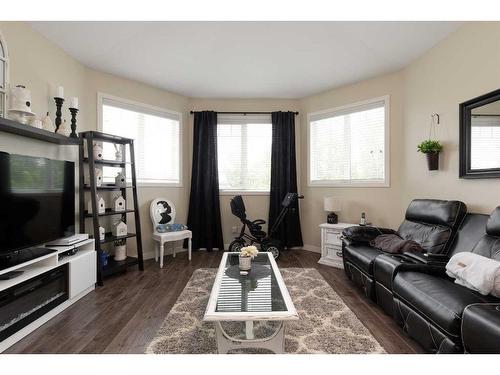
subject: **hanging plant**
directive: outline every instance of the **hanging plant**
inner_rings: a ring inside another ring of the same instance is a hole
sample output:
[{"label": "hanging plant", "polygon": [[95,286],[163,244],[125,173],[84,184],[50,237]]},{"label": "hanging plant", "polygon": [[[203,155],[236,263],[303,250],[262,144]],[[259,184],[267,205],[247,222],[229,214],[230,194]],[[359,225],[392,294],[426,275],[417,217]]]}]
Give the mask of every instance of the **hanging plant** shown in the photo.
[{"label": "hanging plant", "polygon": [[434,117],[437,117],[437,124],[439,124],[439,115],[434,113],[431,117],[431,121],[429,135],[429,139],[422,141],[417,147],[418,152],[426,154],[428,166],[428,170],[439,170],[439,153],[442,151],[443,147],[439,140],[432,140],[433,132],[435,137],[435,130]]}]

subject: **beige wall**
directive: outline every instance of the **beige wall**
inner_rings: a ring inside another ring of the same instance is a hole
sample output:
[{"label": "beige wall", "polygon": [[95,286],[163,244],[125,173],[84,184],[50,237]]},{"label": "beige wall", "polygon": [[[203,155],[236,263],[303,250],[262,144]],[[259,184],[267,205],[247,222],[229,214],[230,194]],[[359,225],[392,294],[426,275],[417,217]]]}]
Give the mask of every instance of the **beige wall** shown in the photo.
[{"label": "beige wall", "polygon": [[[188,99],[184,97],[137,82],[93,70],[87,69],[86,76],[85,99],[88,122],[88,129],[97,129],[98,125],[97,114],[97,93],[102,93],[182,113],[182,158],[184,162],[182,172],[182,187],[150,186],[139,186],[138,195],[140,210],[142,240],[144,257],[154,257],[154,244],[152,240],[153,227],[150,219],[149,208],[151,200],[160,197],[168,198],[175,204],[177,214],[176,221],[184,224],[187,220],[187,214],[188,206],[190,165],[187,161],[190,153],[189,141],[192,137],[188,128]],[[129,241],[131,251],[135,251],[135,241]],[[129,225],[135,225],[132,215],[129,215]],[[171,251],[173,244],[169,244],[167,248],[167,253]],[[179,242],[174,245],[179,247],[183,244]]]},{"label": "beige wall", "polygon": [[[323,197],[328,196],[337,196],[343,198],[343,209],[339,216],[339,222],[358,223],[362,212],[366,212],[367,220],[377,225],[394,227],[400,222],[402,212],[401,201],[402,187],[401,176],[402,160],[400,156],[403,152],[402,148],[403,132],[403,106],[402,91],[403,77],[400,72],[365,81],[309,97],[301,100],[301,110],[303,114],[301,124],[301,148],[302,152],[301,165],[301,186],[305,198],[301,204],[303,237],[305,245],[311,249],[317,248],[320,244],[320,235],[318,225],[325,222],[327,213],[323,211]],[[307,114],[383,96],[390,95],[390,187],[363,188],[359,187],[345,188],[308,186],[307,164],[308,160],[308,127]]]},{"label": "beige wall", "polygon": [[[80,98],[79,130],[97,129],[97,93],[101,92],[183,113],[183,186],[178,188],[156,187],[140,187],[139,195],[145,253],[151,255],[153,250],[150,236],[152,229],[149,217],[149,201],[161,195],[173,200],[177,206],[179,222],[186,222],[189,193],[192,147],[192,118],[188,110],[211,109],[221,111],[245,111],[297,110],[301,113],[297,118],[297,150],[299,189],[305,196],[301,209],[304,243],[314,250],[320,243],[318,225],[325,221],[326,214],[323,210],[323,197],[329,195],[342,196],[346,202],[340,217],[341,221],[356,223],[363,210],[374,224],[393,227],[398,226],[409,200],[419,197],[460,199],[467,203],[471,211],[490,212],[498,203],[499,180],[462,180],[458,178],[458,103],[493,90],[500,86],[500,23],[468,23],[400,72],[379,77],[298,100],[248,99],[194,99],[181,96],[140,83],[88,69],[22,22],[0,22],[0,29],[6,38],[11,58],[11,84],[26,84],[32,91],[33,110],[42,116],[48,109],[53,117],[55,109],[52,98],[52,86],[65,86],[65,97],[76,96]],[[390,95],[390,139],[391,171],[390,188],[332,188],[307,186],[307,114],[384,95]],[[59,147],[2,133],[0,137],[0,149],[26,154],[76,160],[76,149],[69,147]],[[416,152],[416,145],[427,136],[430,114],[435,112],[441,114],[441,124],[438,129],[438,138],[444,142],[440,172],[427,172],[425,157]],[[267,219],[269,196],[244,196],[249,217]],[[221,196],[221,205],[224,239],[227,244],[233,236],[231,228],[240,224],[231,214],[229,208],[230,196]],[[66,107],[63,112],[67,118],[68,112]]]},{"label": "beige wall", "polygon": [[[11,85],[24,84],[32,91],[32,108],[37,115],[42,115],[49,111],[52,117],[55,118],[55,105],[52,98],[54,86],[62,85],[65,89],[65,97],[79,96],[78,131],[97,129],[97,93],[101,92],[183,113],[183,159],[187,160],[190,154],[189,143],[188,119],[186,113],[188,106],[187,98],[137,82],[102,73],[85,67],[38,33],[22,22],[0,22],[0,29],[5,38],[8,47],[11,62],[10,81]],[[159,196],[164,196],[172,200],[177,205],[179,222],[185,222],[187,218],[187,205],[189,189],[189,163],[183,163],[183,186],[178,188],[158,187],[142,187],[138,190],[143,238],[143,245],[145,256],[153,256],[153,244],[151,239],[152,227],[149,215],[149,202]],[[78,161],[78,149],[73,146],[61,147],[8,134],[0,134],[0,150],[29,155]],[[69,118],[69,112],[66,104],[63,108],[63,117]],[[135,241],[129,241],[131,253],[135,253]],[[129,224],[134,224],[132,219]]]},{"label": "beige wall", "polygon": [[[14,86],[21,83],[31,89],[32,95],[32,110],[39,116],[43,116],[48,110],[54,117],[55,105],[52,98],[54,86],[63,85],[66,89],[65,96],[82,96],[85,84],[85,68],[79,63],[67,55],[60,49],[39,34],[34,32],[23,23],[15,22],[0,22],[0,29],[6,41],[10,59],[10,84]],[[57,146],[41,141],[37,141],[6,133],[0,133],[0,150],[8,152],[78,162],[78,148],[73,146]],[[63,110],[63,116],[69,120],[70,116],[66,106]],[[85,113],[78,117],[84,122]],[[75,204],[78,208],[78,199]],[[77,170],[74,177],[78,176]],[[86,104],[82,102],[82,107]]]},{"label": "beige wall", "polygon": [[[459,169],[459,116],[458,107],[459,103],[500,88],[500,23],[494,23],[471,23],[465,25],[405,69],[404,76],[404,116],[405,132],[402,150],[404,151],[402,181],[403,179],[404,207],[413,198],[424,197],[462,200],[468,205],[469,211],[489,213],[500,203],[500,179],[467,180],[458,178]],[[441,157],[439,171],[431,172],[427,170],[425,156],[416,152],[416,145],[428,136],[430,115],[435,112],[441,114],[441,122],[437,130],[438,138],[445,144]]]},{"label": "beige wall", "polygon": [[[237,111],[276,111],[280,110],[287,111],[300,111],[299,100],[263,99],[191,99],[190,104],[193,110]],[[229,244],[234,236],[232,232],[232,227],[236,226],[239,230],[241,226],[239,219],[232,215],[230,209],[230,201],[234,194],[220,196],[221,216],[223,235],[225,244]],[[269,205],[269,195],[243,195],[243,197],[247,211],[247,215],[253,220],[258,219],[263,219],[267,221]],[[301,113],[296,118],[297,160],[298,162],[301,156],[299,139],[300,129]],[[193,119],[191,115],[190,124],[192,130]],[[192,149],[192,136],[190,142],[190,149]],[[191,159],[188,163],[191,164]]]}]

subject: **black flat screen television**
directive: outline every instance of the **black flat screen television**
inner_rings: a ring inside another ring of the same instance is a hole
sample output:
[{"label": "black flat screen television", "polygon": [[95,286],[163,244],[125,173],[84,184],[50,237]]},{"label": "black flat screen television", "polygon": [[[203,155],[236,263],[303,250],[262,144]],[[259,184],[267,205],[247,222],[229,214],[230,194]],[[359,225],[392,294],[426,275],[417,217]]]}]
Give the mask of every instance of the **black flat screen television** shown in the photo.
[{"label": "black flat screen television", "polygon": [[75,166],[73,162],[11,154],[0,152],[0,257],[12,253],[19,252],[44,243],[75,234]]}]

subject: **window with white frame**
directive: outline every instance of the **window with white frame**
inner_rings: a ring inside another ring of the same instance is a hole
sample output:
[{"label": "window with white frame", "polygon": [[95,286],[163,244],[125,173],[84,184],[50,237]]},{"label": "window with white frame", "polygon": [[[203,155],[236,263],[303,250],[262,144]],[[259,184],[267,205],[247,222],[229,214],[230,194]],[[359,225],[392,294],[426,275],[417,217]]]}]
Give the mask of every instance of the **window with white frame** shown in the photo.
[{"label": "window with white frame", "polygon": [[270,192],[272,127],[270,115],[218,115],[217,140],[219,184],[220,191],[263,192]]},{"label": "window with white frame", "polygon": [[356,104],[309,115],[309,184],[325,186],[361,186],[365,185],[376,186],[388,186],[389,179],[388,174],[389,156],[387,151],[388,145],[388,113],[389,109],[388,96]]},{"label": "window with white frame", "polygon": [[[134,145],[137,181],[142,184],[181,185],[181,114],[120,99],[102,96],[101,100],[102,128],[103,132],[134,139]],[[114,160],[116,151],[111,143],[103,143],[103,158]],[[103,171],[103,177],[105,181],[112,179],[116,176],[116,168],[107,167]],[[127,170],[127,177],[130,178],[130,174]]]},{"label": "window with white frame", "polygon": [[500,163],[500,117],[496,115],[477,114],[473,114],[471,118],[471,161],[470,159],[471,169],[483,169],[496,168]]}]

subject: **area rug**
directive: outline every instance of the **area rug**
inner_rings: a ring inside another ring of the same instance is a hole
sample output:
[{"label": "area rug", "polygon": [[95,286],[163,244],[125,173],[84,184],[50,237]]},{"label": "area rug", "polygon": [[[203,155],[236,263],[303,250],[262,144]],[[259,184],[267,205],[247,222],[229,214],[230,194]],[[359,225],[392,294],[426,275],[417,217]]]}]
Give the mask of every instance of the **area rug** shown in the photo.
[{"label": "area rug", "polygon": [[[285,353],[322,353],[339,354],[362,353],[385,353],[383,348],[325,280],[316,269],[309,268],[280,268],[281,273],[299,315],[299,320],[286,322]],[[217,270],[206,268],[196,270],[167,316],[155,338],[147,347],[146,353],[157,354],[212,354],[217,352],[214,323],[202,321]],[[277,322],[256,322],[254,329],[256,338],[269,336],[274,330]],[[235,322],[223,323],[223,328],[232,335],[240,337],[244,331],[243,323]],[[242,350],[236,353],[265,353],[266,351]]]}]

